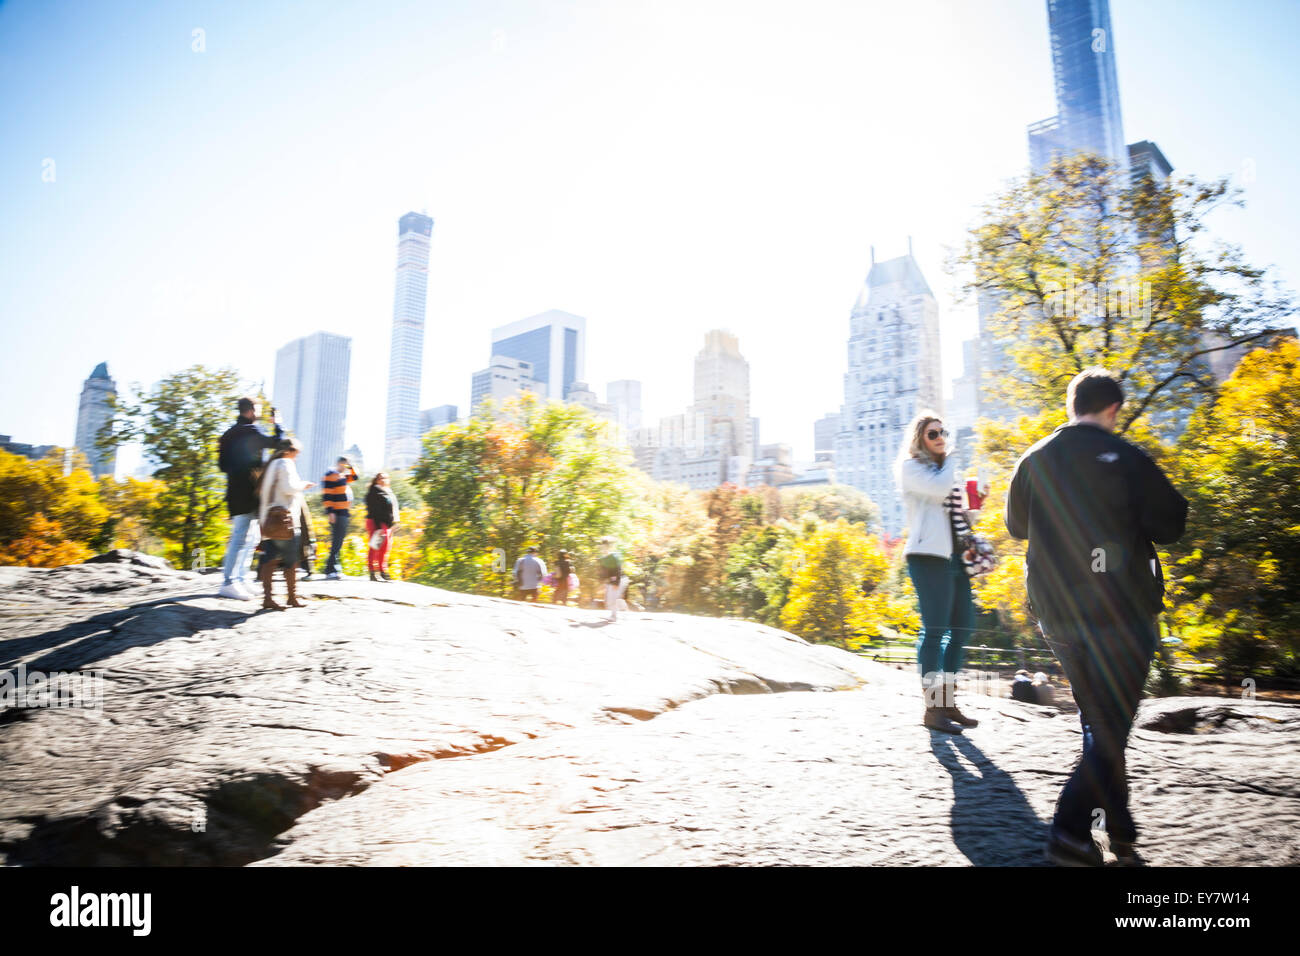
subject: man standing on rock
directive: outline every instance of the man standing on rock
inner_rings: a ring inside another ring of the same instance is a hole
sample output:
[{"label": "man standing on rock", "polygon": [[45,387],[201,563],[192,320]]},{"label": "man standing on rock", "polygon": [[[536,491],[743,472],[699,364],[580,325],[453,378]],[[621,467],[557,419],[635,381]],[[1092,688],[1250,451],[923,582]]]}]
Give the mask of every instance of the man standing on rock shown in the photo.
[{"label": "man standing on rock", "polygon": [[1163,609],[1164,580],[1153,544],[1177,542],[1186,527],[1187,503],[1146,453],[1113,433],[1124,398],[1121,386],[1106,370],[1094,367],[1079,373],[1069,384],[1065,403],[1070,421],[1028,449],[1015,466],[1006,502],[1005,521],[1011,537],[1028,540],[1026,581],[1031,611],[1064,670],[1079,709],[1083,735],[1083,754],[1058,801],[1046,851],[1051,862],[1072,866],[1102,866],[1105,857],[1092,838],[1092,828],[1107,830],[1111,850],[1121,863],[1134,862],[1137,831],[1129,810],[1124,751],[1158,641],[1157,617]]},{"label": "man standing on rock", "polygon": [[609,612],[609,621],[613,622],[617,620],[617,613],[621,597],[622,571],[621,558],[616,548],[613,537],[607,536],[600,539],[605,553],[599,560],[600,576],[605,588],[605,606]]},{"label": "man standing on rock", "polygon": [[272,408],[274,436],[264,434],[256,423],[261,409],[253,398],[243,397],[238,400],[238,419],[220,438],[218,466],[227,476],[226,501],[229,515],[232,521],[231,533],[223,562],[223,584],[219,592],[220,596],[244,600],[255,600],[254,596],[244,582],[250,566],[253,552],[260,539],[260,530],[257,526],[258,500],[257,483],[263,462],[263,450],[276,447],[284,436],[277,412]]}]

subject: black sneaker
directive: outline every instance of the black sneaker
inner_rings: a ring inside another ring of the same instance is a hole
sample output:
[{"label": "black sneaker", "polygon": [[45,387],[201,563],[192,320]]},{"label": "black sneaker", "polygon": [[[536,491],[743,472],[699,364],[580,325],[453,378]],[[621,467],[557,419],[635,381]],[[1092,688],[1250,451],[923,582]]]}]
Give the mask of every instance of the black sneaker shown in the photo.
[{"label": "black sneaker", "polygon": [[1055,865],[1065,867],[1102,867],[1105,862],[1102,852],[1091,838],[1083,839],[1073,836],[1053,825],[1050,830],[1046,850],[1047,859]]}]

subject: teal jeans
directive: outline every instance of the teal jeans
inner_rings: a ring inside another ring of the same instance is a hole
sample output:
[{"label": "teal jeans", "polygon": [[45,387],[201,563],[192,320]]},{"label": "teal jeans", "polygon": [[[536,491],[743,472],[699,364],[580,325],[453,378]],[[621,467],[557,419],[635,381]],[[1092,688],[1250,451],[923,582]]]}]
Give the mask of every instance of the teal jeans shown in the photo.
[{"label": "teal jeans", "polygon": [[922,621],[922,629],[917,644],[917,665],[922,677],[940,671],[949,674],[956,674],[962,666],[964,647],[972,635],[974,618],[970,579],[958,552],[950,558],[919,554],[907,555],[908,571],[918,596]]}]

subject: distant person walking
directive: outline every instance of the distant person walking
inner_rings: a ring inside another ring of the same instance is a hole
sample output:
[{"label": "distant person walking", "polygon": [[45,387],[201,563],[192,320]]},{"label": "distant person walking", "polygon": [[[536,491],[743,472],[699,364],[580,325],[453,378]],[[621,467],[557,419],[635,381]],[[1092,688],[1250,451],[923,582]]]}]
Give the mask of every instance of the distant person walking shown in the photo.
[{"label": "distant person walking", "polygon": [[918,597],[923,627],[917,643],[917,661],[925,704],[923,725],[932,730],[960,735],[964,727],[978,727],[978,721],[963,714],[955,705],[956,676],[962,665],[964,647],[971,633],[974,617],[970,580],[961,554],[964,549],[960,535],[970,528],[952,494],[960,495],[954,457],[947,442],[949,434],[941,419],[931,412],[921,412],[909,426],[895,466],[896,479],[906,510],[908,535],[904,551],[910,577]]},{"label": "distant person walking", "polygon": [[261,538],[256,525],[259,506],[257,490],[265,449],[274,449],[284,436],[276,409],[271,409],[275,436],[267,436],[256,423],[260,415],[260,406],[253,398],[244,397],[237,400],[238,416],[235,424],[224,432],[219,441],[218,466],[227,477],[226,499],[228,514],[231,519],[231,531],[222,566],[223,582],[219,595],[244,601],[256,599],[246,582],[254,551]]},{"label": "distant person walking", "polygon": [[573,574],[573,568],[569,553],[565,550],[560,550],[555,563],[553,596],[552,603],[567,606],[570,588],[570,579]]},{"label": "distant person walking", "polygon": [[297,566],[300,560],[304,532],[303,521],[305,506],[303,493],[316,483],[300,479],[295,462],[302,446],[294,437],[282,440],[263,474],[259,490],[260,500],[258,518],[263,540],[264,559],[261,566],[261,578],[263,586],[263,608],[269,610],[285,610],[271,599],[273,575],[277,567],[283,567],[287,590],[287,606],[303,607],[296,594]]},{"label": "distant person walking", "polygon": [[391,581],[387,573],[387,560],[391,545],[391,531],[400,520],[400,509],[395,493],[391,490],[388,473],[380,472],[373,478],[366,495],[365,502],[367,510],[365,525],[368,542],[367,565],[371,581]]},{"label": "distant person walking", "polygon": [[1046,850],[1050,860],[1064,866],[1100,866],[1105,860],[1091,833],[1103,823],[1118,862],[1135,863],[1137,832],[1129,807],[1124,751],[1158,641],[1157,617],[1163,609],[1164,581],[1153,543],[1177,542],[1185,528],[1188,504],[1146,453],[1113,433],[1124,398],[1120,384],[1105,369],[1094,367],[1079,373],[1069,384],[1065,404],[1070,421],[1028,449],[1016,464],[1006,499],[1005,524],[1013,538],[1028,540],[1026,583],[1030,606],[1044,637],[1062,666],[1080,712],[1083,756],[1059,796]]},{"label": "distant person walking", "polygon": [[604,553],[598,561],[600,577],[604,587],[604,601],[611,622],[616,621],[621,595],[621,586],[623,581],[621,557],[615,546],[613,537],[606,536],[600,540]]},{"label": "distant person walking", "polygon": [[547,573],[546,566],[537,554],[538,550],[534,545],[526,548],[526,553],[517,560],[513,572],[513,577],[516,599],[533,602],[537,601],[541,584]]},{"label": "distant person walking", "polygon": [[339,561],[342,545],[346,538],[350,522],[350,512],[353,499],[351,485],[359,477],[347,458],[340,457],[335,466],[325,474],[322,484],[322,500],[330,524],[331,538],[330,550],[324,571],[327,580],[340,580]]}]

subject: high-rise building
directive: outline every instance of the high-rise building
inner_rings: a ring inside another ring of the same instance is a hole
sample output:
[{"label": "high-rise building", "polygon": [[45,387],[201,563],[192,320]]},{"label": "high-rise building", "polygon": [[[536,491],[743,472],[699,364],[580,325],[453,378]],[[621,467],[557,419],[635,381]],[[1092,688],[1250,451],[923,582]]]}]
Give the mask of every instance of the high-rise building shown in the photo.
[{"label": "high-rise building", "polygon": [[1030,125],[1029,144],[1032,169],[1037,170],[1047,167],[1054,155],[1067,155],[1082,151],[1098,154],[1114,163],[1123,172],[1128,169],[1129,157],[1123,133],[1113,36],[1107,0],[1046,0],[1058,116]]},{"label": "high-rise building", "polygon": [[551,310],[492,330],[492,362],[501,355],[526,362],[532,367],[532,377],[543,385],[542,397],[561,401],[567,399],[569,389],[575,381],[584,381],[586,319],[557,309]]},{"label": "high-rise building", "polygon": [[86,456],[92,473],[96,478],[115,474],[116,460],[116,450],[101,450],[95,445],[99,431],[112,416],[111,402],[116,396],[115,383],[108,373],[106,363],[100,362],[84,382],[80,397],[76,430],[76,448]]},{"label": "high-rise building", "polygon": [[493,355],[489,368],[473,373],[471,389],[471,411],[476,412],[483,401],[490,398],[497,403],[526,391],[545,397],[545,385],[535,379],[532,364],[527,361],[503,355]]},{"label": "high-rise building", "polygon": [[419,410],[430,242],[434,219],[421,213],[410,212],[399,219],[399,236],[389,366],[384,466],[390,469],[410,468],[420,454]]},{"label": "high-rise building", "polygon": [[657,480],[685,483],[696,489],[709,489],[728,482],[744,486],[754,457],[758,420],[749,416],[749,366],[740,351],[737,336],[719,329],[706,334],[705,346],[695,358],[694,401],[685,413],[661,419],[657,427],[637,429],[631,436],[636,464]]},{"label": "high-rise building", "polygon": [[937,302],[909,249],[908,255],[878,263],[873,260],[864,287],[851,312],[847,371],[844,381],[845,398],[834,458],[838,481],[863,491],[879,506],[884,529],[893,536],[902,533],[905,516],[892,469],[911,418],[926,408],[942,415]]},{"label": "high-rise building", "polygon": [[350,338],[325,332],[318,332],[290,342],[277,351],[273,399],[283,426],[302,442],[303,449],[297,462],[300,473],[308,480],[317,482],[342,454],[350,372]]},{"label": "high-rise building", "polygon": [[458,420],[458,408],[454,405],[443,405],[421,411],[420,419],[420,432],[421,436],[433,429],[444,425],[453,423]]}]

